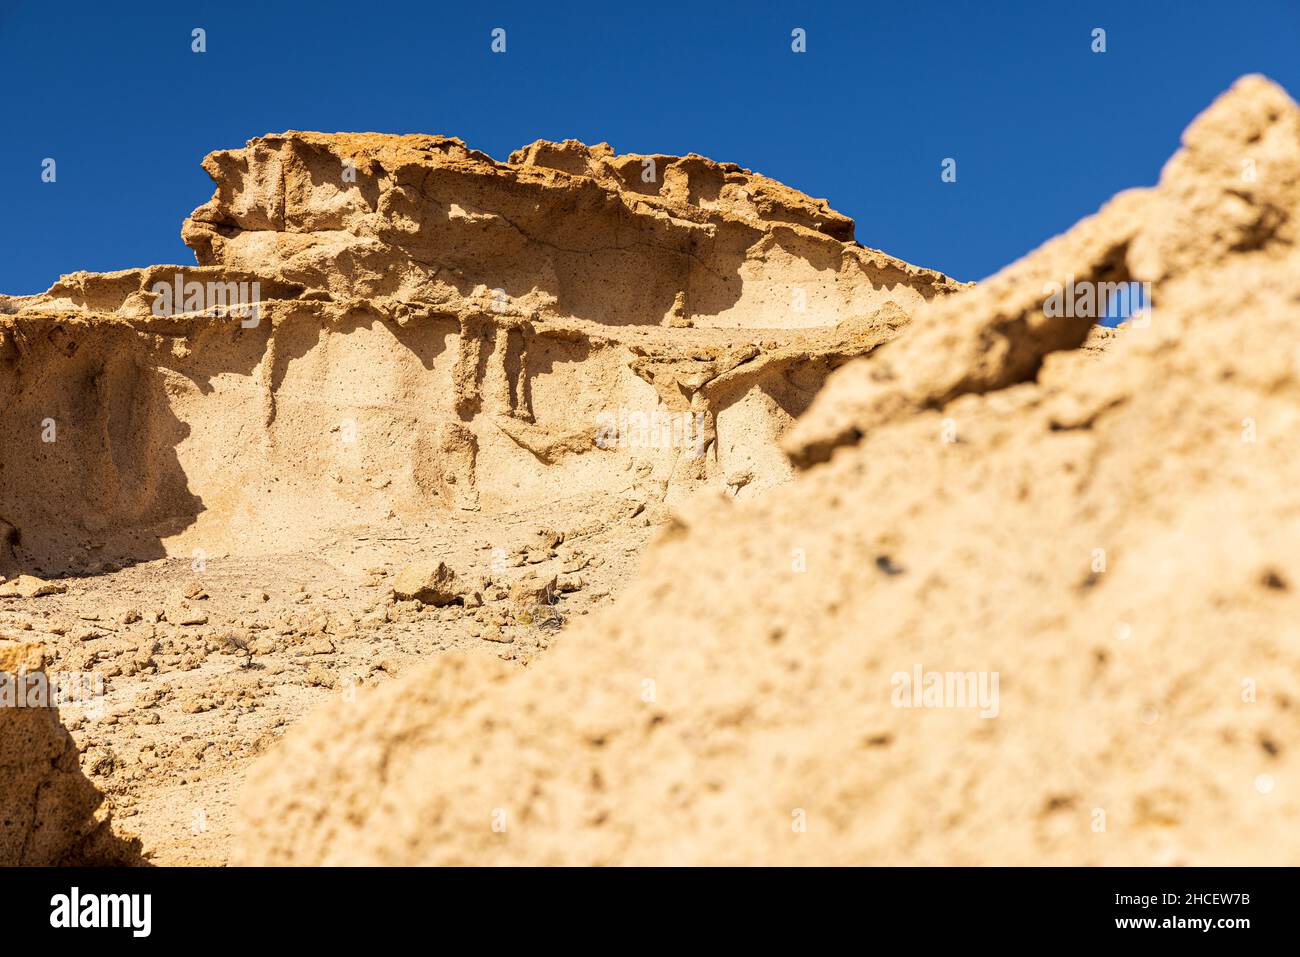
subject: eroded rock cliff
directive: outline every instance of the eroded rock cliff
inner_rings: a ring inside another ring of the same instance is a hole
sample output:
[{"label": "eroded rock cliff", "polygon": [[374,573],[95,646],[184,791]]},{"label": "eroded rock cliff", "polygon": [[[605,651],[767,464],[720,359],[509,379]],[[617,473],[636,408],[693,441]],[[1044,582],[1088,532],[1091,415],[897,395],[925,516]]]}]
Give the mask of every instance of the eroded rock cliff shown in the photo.
[{"label": "eroded rock cliff", "polygon": [[0,492],[0,516],[12,530],[9,560],[52,572],[75,570],[87,551],[116,563],[194,550],[254,553],[306,542],[330,529],[386,520],[423,520],[445,508],[498,511],[590,492],[620,493],[665,506],[705,483],[746,496],[790,478],[777,442],[833,368],[893,337],[915,308],[962,285],[852,242],[853,223],[825,204],[757,174],[697,156],[617,156],[605,145],[535,143],[500,164],[448,137],[288,133],[209,155],[204,164],[218,185],[213,198],[186,221],[183,232],[201,264],[66,275],[44,295],[3,298],[0,319],[0,463],[10,478]]}]

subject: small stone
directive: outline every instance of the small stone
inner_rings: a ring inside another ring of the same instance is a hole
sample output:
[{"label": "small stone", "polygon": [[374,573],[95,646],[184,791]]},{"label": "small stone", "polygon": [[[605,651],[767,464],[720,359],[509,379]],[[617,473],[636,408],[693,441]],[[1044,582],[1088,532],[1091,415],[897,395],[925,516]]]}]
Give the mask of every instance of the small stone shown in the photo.
[{"label": "small stone", "polygon": [[180,626],[193,626],[206,624],[209,620],[207,615],[200,611],[193,609],[178,609],[175,613],[174,619],[170,612],[167,619]]},{"label": "small stone", "polygon": [[417,600],[427,605],[446,606],[461,597],[462,588],[455,573],[443,562],[433,563],[422,562],[408,565],[399,572],[393,583],[393,595],[400,600]]},{"label": "small stone", "polygon": [[304,682],[310,687],[321,687],[332,690],[337,684],[337,678],[335,674],[320,664],[314,664],[309,667]]},{"label": "small stone", "polygon": [[579,554],[566,559],[561,567],[564,572],[571,573],[579,571],[586,567],[589,562],[589,557]]},{"label": "small stone", "polygon": [[514,581],[510,588],[509,597],[512,604],[523,605],[549,604],[555,599],[557,579],[555,575],[542,576],[530,571]]},{"label": "small stone", "polygon": [[68,588],[61,583],[51,582],[30,575],[21,575],[13,580],[0,585],[0,597],[7,598],[23,598],[28,599],[66,593]]}]

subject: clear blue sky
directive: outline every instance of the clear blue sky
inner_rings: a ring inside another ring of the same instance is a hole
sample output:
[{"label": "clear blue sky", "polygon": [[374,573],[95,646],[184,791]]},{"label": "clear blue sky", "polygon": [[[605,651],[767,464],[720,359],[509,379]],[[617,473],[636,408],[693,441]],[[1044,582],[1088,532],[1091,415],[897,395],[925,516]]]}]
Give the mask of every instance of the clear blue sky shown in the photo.
[{"label": "clear blue sky", "polygon": [[[1295,0],[944,0],[750,3],[670,2],[447,3],[364,0],[91,3],[84,0],[0,0],[0,45],[4,67],[0,207],[5,238],[0,292],[42,291],[63,272],[194,261],[179,239],[180,221],[213,191],[198,162],[208,150],[240,146],[253,135],[293,129],[444,133],[499,158],[535,138],[609,141],[619,152],[696,152],[751,168],[822,198],[858,221],[858,240],[962,279],[981,279],[1089,213],[1120,188],[1153,183],[1188,121],[1241,73],[1260,71],[1300,94],[1300,4]],[[507,54],[489,51],[491,29],[507,29]],[[1106,28],[1108,52],[1091,53],[1091,29]],[[190,52],[192,28],[207,30],[207,53]],[[958,160],[956,184],[940,182],[943,158]],[[57,183],[40,182],[43,158],[57,159]],[[807,30],[807,53],[790,52],[794,27]]]}]

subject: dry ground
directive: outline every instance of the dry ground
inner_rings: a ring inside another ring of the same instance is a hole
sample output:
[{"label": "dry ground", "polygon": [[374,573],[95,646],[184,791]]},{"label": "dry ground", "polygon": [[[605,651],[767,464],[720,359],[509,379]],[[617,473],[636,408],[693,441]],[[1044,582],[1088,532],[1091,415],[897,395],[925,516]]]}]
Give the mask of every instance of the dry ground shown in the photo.
[{"label": "dry ground", "polygon": [[[106,795],[119,831],[138,833],[148,858],[159,865],[226,863],[233,826],[232,806],[249,760],[267,749],[302,715],[334,696],[348,700],[358,688],[387,682],[412,664],[451,649],[485,651],[523,668],[549,646],[568,621],[611,599],[635,572],[638,554],[651,534],[650,519],[627,501],[611,497],[557,505],[553,511],[490,516],[459,512],[436,525],[370,527],[318,542],[314,548],[257,558],[210,555],[198,570],[186,559],[165,559],[95,575],[58,580],[68,591],[41,597],[0,599],[0,634],[45,642],[49,671],[98,671],[107,676],[102,715],[79,708],[64,709],[65,721],[81,751],[83,770]],[[481,607],[454,604],[440,608],[392,598],[392,577],[409,561],[442,559],[483,598]],[[559,579],[554,608],[523,609],[509,599],[509,584],[530,572]],[[225,640],[235,635],[248,645],[251,659]]]}]

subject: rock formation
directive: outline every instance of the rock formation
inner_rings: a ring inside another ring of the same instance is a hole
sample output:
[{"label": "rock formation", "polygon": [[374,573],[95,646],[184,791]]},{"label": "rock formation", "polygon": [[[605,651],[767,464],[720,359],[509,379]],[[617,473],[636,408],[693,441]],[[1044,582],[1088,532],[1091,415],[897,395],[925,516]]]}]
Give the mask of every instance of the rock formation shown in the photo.
[{"label": "rock formation", "polygon": [[[1300,107],[1263,78],[1245,78],[1191,125],[1154,189],[1130,192],[979,287],[926,302],[900,336],[837,371],[783,442],[801,471],[793,482],[746,501],[707,492],[680,507],[646,555],[642,574],[611,608],[571,627],[546,656],[522,672],[474,655],[440,657],[354,704],[336,703],[300,725],[249,773],[237,861],[261,864],[1286,864],[1294,855],[1284,840],[1298,821],[1296,600],[1300,587],[1300,360],[1291,346],[1300,292]],[[695,193],[720,250],[746,202],[799,237],[800,250],[844,236],[834,219],[714,171],[705,192],[689,162],[667,201]],[[1045,308],[1050,287],[1080,283],[1150,282],[1152,314],[1117,333],[1089,339],[1092,318],[1064,318]],[[522,156],[592,173],[581,194],[650,203],[646,231],[671,247],[702,224],[627,193],[596,192],[607,177],[634,184],[634,163],[571,147],[545,147]],[[315,236],[280,245],[265,203],[228,228],[246,267],[260,254],[311,269]],[[528,218],[526,201],[502,224],[483,211],[497,202],[458,207],[487,233],[520,237],[521,274],[542,277],[549,255],[522,238],[544,233],[566,248],[578,239]],[[757,325],[779,297],[732,298],[712,283],[703,316]],[[647,293],[614,313],[658,326],[671,296],[647,278]],[[579,317],[601,295],[532,280],[558,312]],[[428,175],[432,185],[476,160],[443,143],[447,171]],[[524,166],[515,174],[524,193],[556,175]],[[421,273],[391,278],[390,295],[438,280]],[[370,250],[402,240],[373,235],[355,255],[359,274]],[[867,304],[835,283],[817,301]],[[623,202],[601,207],[615,223],[630,217]],[[351,212],[307,229],[341,230]]]},{"label": "rock formation", "polygon": [[[834,368],[893,339],[918,307],[965,287],[854,242],[852,222],[826,205],[755,173],[698,156],[617,156],[605,145],[534,143],[501,164],[446,137],[284,133],[206,158],[217,190],[183,225],[199,264],[65,275],[44,295],[0,298],[0,632],[40,644],[57,667],[107,681],[102,716],[77,715],[40,715],[41,735],[11,739],[14,777],[0,804],[10,826],[8,860],[68,860],[101,793],[160,864],[227,862],[235,795],[247,764],[315,704],[371,687],[449,649],[481,648],[507,668],[523,668],[633,576],[640,547],[676,504],[704,487],[744,501],[794,475],[777,442]],[[111,832],[95,829],[95,854],[110,860]]]},{"label": "rock formation", "polygon": [[45,672],[43,651],[38,644],[0,639],[0,866],[42,866],[131,863],[137,849],[113,836],[106,817],[95,814],[103,799],[79,768],[77,749],[58,718],[57,689]]},{"label": "rock formation", "polygon": [[666,505],[707,483],[751,495],[791,477],[776,442],[833,368],[893,337],[917,306],[963,288],[957,283],[853,242],[853,222],[819,201],[745,169],[696,157],[616,155],[605,145],[533,143],[502,164],[447,137],[289,132],[206,157],[217,190],[182,229],[200,264],[66,275],[44,295],[0,298],[0,464],[0,512],[8,564],[60,572],[82,570],[87,552],[116,564],[196,551],[263,553],[394,516],[411,522],[450,508],[494,512],[584,493],[622,493]]}]

